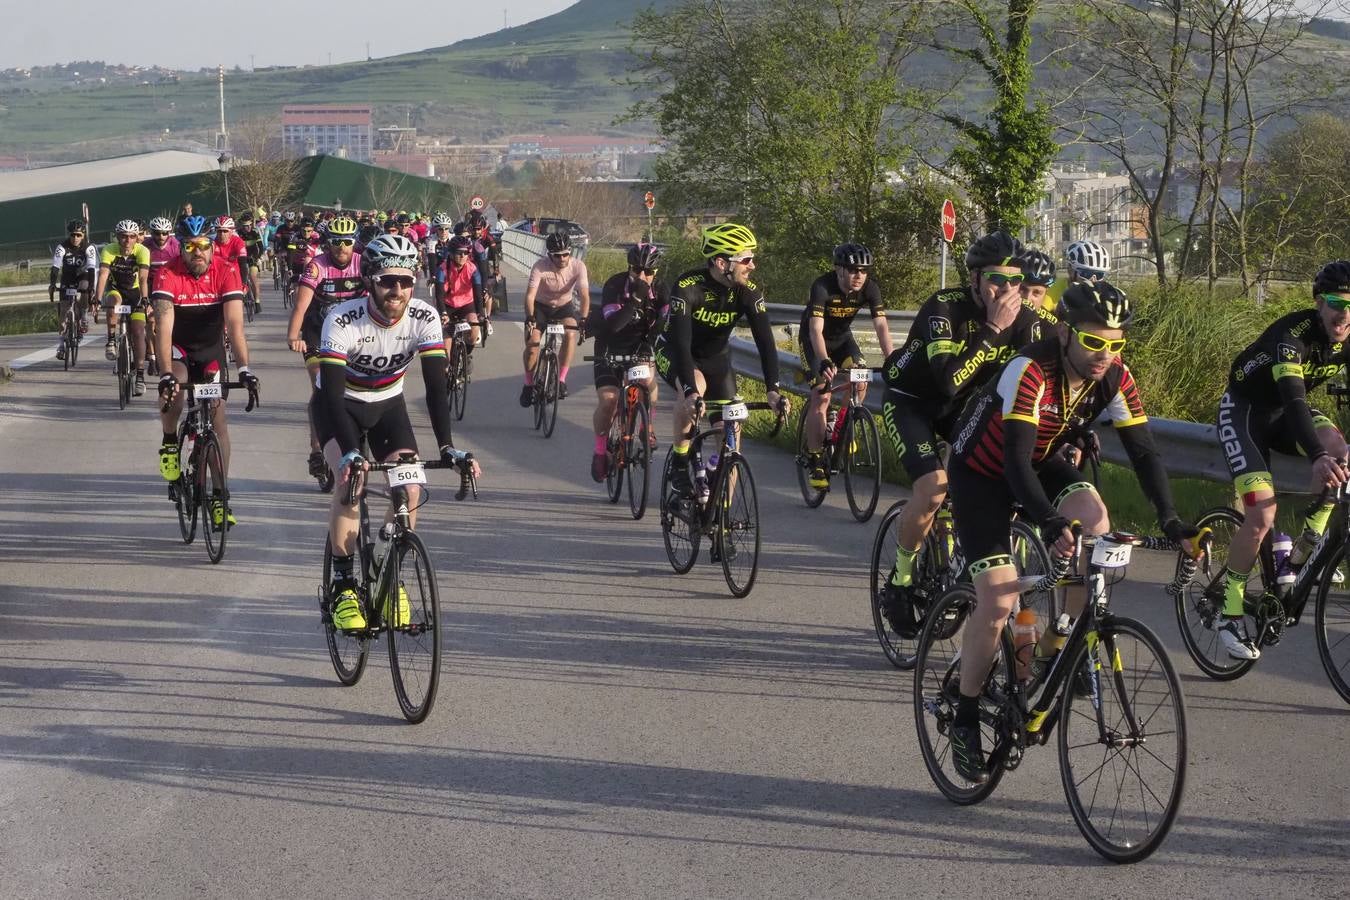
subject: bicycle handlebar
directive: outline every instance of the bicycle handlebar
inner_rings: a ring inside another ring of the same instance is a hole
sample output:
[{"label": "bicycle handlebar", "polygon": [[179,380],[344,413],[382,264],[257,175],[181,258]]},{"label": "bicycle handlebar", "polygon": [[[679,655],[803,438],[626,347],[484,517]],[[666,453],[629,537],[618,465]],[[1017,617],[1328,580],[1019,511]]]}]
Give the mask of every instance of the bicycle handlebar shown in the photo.
[{"label": "bicycle handlebar", "polygon": [[355,462],[348,468],[346,504],[351,505],[356,503],[363,475],[369,471],[386,471],[402,466],[413,464],[419,465],[425,469],[454,469],[460,473],[460,484],[455,496],[456,500],[462,501],[471,492],[477,500],[476,478],[473,473],[474,455],[470,452],[457,450],[450,448],[451,459],[422,460],[412,455],[401,456],[399,460],[391,462],[373,462],[363,461],[360,471],[350,471],[358,466]]},{"label": "bicycle handlebar", "polygon": [[[185,391],[191,396],[195,387],[199,385],[214,385],[218,384],[222,387],[224,395],[221,399],[227,399],[230,389],[247,388],[248,392],[248,401],[245,407],[245,412],[250,412],[261,404],[258,388],[241,381],[231,381],[229,382],[176,382],[178,388]],[[171,400],[164,402],[161,406],[161,412],[165,414],[169,411]],[[194,399],[188,402],[196,402]]]}]

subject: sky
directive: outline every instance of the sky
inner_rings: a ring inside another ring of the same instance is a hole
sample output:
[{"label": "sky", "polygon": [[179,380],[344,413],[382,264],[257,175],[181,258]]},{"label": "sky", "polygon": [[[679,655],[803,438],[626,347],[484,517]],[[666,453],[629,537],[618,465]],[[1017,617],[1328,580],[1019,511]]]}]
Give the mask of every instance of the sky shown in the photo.
[{"label": "sky", "polygon": [[366,59],[367,51],[376,58],[445,45],[502,29],[504,21],[513,27],[570,7],[577,0],[508,0],[504,3],[470,4],[406,3],[390,6],[365,0],[320,0],[311,3],[292,0],[230,0],[192,3],[164,2],[110,3],[106,0],[54,0],[50,4],[26,0],[0,0],[0,69],[87,60],[193,69],[223,64],[230,67],[340,63]]}]

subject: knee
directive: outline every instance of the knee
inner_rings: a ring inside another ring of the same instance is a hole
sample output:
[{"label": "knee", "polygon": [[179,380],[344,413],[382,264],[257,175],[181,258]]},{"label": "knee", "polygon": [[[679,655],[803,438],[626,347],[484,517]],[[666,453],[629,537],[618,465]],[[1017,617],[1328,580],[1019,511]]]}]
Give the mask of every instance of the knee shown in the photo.
[{"label": "knee", "polygon": [[911,503],[919,510],[928,515],[935,513],[939,509],[947,493],[947,482],[943,471],[939,470],[920,477],[914,483]]},{"label": "knee", "polygon": [[1084,535],[1099,535],[1110,531],[1109,511],[1095,490],[1085,489],[1073,492],[1059,504],[1059,511],[1064,517],[1080,522]]}]

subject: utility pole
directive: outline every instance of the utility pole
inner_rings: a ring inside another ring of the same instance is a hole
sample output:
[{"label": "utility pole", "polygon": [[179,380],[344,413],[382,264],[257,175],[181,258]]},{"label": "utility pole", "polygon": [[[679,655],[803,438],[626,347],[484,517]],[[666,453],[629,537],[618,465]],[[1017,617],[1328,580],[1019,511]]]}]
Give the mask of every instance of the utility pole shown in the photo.
[{"label": "utility pole", "polygon": [[224,67],[221,63],[218,68],[219,127],[216,140],[218,152],[228,150],[228,135],[226,129],[224,97],[223,85],[224,81]]}]

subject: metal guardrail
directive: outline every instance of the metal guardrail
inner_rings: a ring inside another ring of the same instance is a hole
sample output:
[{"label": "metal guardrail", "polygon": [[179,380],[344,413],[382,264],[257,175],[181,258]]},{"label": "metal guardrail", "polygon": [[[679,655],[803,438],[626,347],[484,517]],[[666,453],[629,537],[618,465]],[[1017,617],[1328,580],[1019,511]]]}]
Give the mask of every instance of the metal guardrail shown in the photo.
[{"label": "metal guardrail", "polygon": [[[1153,418],[1149,421],[1156,445],[1170,474],[1228,484],[1230,479],[1215,426],[1168,419]],[[504,234],[503,248],[512,246],[504,237],[510,231],[517,248],[515,257],[505,248],[503,253],[526,272],[544,252],[543,237],[509,229]],[[733,337],[729,343],[733,370],[738,374],[762,379],[762,369],[757,348],[752,341]],[[1308,477],[1307,461],[1275,453],[1272,460],[1272,470],[1277,483],[1302,490]],[[1128,465],[1129,460],[1110,423],[1100,423],[1095,426],[1101,437],[1102,457],[1113,463]],[[780,376],[785,389],[801,395],[807,393],[804,384],[795,384],[789,374],[800,370],[800,361],[795,353],[778,349]],[[897,342],[902,342],[915,318],[914,311],[887,311]],[[884,387],[878,374],[874,373],[872,387],[867,396],[866,408],[880,414]],[[780,315],[791,313],[799,319],[801,307],[785,304],[768,304],[770,312]],[[593,302],[600,298],[601,286],[593,284],[591,290]]]},{"label": "metal guardrail", "polygon": [[[524,271],[528,273],[535,263],[546,254],[546,236],[507,227],[501,234],[502,252],[504,258]],[[574,246],[573,255],[580,260],[585,258],[587,248],[583,246]]]}]

